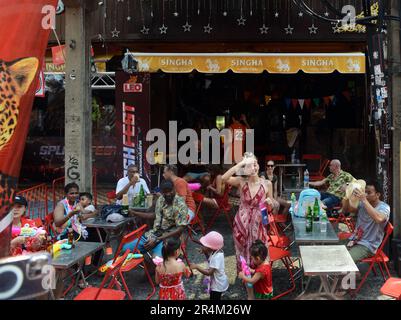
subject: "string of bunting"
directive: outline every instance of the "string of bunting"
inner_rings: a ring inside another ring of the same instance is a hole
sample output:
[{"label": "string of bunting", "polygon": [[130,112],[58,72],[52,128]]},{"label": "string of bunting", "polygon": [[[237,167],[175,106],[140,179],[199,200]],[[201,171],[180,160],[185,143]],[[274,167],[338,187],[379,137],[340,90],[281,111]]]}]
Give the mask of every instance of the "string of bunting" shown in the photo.
[{"label": "string of bunting", "polygon": [[[319,106],[322,104],[326,107],[330,105],[330,104],[334,106],[336,105],[337,100],[338,100],[336,95],[332,95],[328,96],[312,98],[302,98],[304,99],[296,98],[290,98],[288,97],[284,98],[285,104],[287,109],[291,108],[296,109],[298,105],[300,106],[301,110],[303,110],[305,106],[307,109],[310,109],[312,105]],[[347,99],[347,101],[351,101],[351,93],[347,90],[344,91],[340,93]]]}]

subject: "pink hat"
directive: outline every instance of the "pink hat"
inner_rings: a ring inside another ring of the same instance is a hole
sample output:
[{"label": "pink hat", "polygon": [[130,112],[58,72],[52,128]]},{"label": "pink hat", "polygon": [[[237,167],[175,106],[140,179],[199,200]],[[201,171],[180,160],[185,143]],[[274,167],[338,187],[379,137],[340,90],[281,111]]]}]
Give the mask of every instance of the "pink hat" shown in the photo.
[{"label": "pink hat", "polygon": [[213,250],[220,250],[224,245],[224,241],[223,237],[220,233],[213,231],[212,231],[200,238],[200,241],[202,245]]}]

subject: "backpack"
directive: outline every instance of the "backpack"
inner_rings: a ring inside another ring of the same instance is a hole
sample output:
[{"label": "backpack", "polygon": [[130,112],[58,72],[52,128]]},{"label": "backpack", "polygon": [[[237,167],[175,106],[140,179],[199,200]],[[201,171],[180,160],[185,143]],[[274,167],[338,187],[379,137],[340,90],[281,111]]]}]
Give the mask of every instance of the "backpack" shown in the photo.
[{"label": "backpack", "polygon": [[297,210],[295,212],[295,216],[304,218],[306,215],[308,206],[312,206],[313,207],[315,200],[315,198],[318,198],[319,204],[320,206],[320,192],[315,189],[306,189],[301,192],[299,197]]},{"label": "backpack", "polygon": [[111,214],[116,213],[121,214],[122,212],[122,207],[121,205],[113,204],[111,205],[105,205],[102,207],[100,215],[103,220],[107,220],[105,219]]}]

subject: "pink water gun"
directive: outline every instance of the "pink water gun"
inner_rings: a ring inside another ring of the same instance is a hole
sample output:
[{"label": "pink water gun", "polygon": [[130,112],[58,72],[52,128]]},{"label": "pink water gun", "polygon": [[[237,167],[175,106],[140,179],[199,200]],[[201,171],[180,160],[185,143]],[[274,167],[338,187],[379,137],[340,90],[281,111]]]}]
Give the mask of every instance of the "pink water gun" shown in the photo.
[{"label": "pink water gun", "polygon": [[[251,278],[251,273],[249,268],[244,258],[245,257],[240,256],[241,267],[242,271],[246,277]],[[254,286],[250,283],[247,283],[247,285],[250,289],[251,288]]]},{"label": "pink water gun", "polygon": [[188,183],[188,185],[189,189],[193,192],[197,191],[201,189],[201,184],[199,183]]}]

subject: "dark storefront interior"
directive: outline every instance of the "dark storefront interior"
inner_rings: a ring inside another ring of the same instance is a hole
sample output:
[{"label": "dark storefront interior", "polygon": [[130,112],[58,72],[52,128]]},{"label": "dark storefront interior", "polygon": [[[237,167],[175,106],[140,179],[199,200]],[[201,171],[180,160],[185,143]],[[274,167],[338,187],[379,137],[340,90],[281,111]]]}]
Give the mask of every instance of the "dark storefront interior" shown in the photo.
[{"label": "dark storefront interior", "polygon": [[[262,169],[264,155],[285,154],[290,161],[293,149],[288,147],[286,131],[297,127],[300,131],[300,138],[295,145],[298,158],[307,153],[317,153],[326,158],[337,158],[341,160],[345,170],[352,172],[357,176],[367,176],[366,168],[361,173],[361,162],[373,154],[368,137],[365,79],[364,75],[341,74],[337,72],[330,74],[307,74],[300,72],[295,75],[270,74],[266,72],[259,74],[236,74],[232,72],[221,74],[202,74],[195,71],[189,74],[168,74],[162,72],[151,74],[151,127],[165,129],[168,133],[168,120],[178,120],[178,128],[212,129],[216,127],[216,116],[225,116],[226,128],[230,123],[230,114],[236,111],[246,114],[249,123],[255,131],[255,153],[260,159]],[[49,76],[47,80],[48,91],[46,97],[35,99],[20,182],[26,184],[38,181],[49,181],[63,175],[64,147],[64,93],[62,76]],[[116,151],[117,138],[115,129],[116,117],[114,90],[94,90],[93,95],[92,109],[93,131],[93,153],[94,165],[98,171],[98,183],[114,183],[118,178],[118,167]],[[303,109],[300,102],[303,98]]]}]

